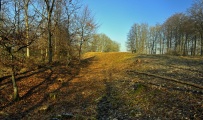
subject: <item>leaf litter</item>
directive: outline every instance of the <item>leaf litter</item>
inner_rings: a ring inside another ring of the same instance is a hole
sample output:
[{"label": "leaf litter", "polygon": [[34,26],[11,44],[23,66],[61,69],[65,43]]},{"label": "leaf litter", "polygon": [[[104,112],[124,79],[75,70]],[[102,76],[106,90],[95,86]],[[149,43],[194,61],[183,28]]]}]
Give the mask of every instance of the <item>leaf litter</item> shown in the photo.
[{"label": "leaf litter", "polygon": [[43,120],[52,119],[58,119],[62,120],[69,119],[84,119],[113,120],[128,119],[126,120],[143,119],[195,119],[199,120],[203,118],[203,94],[201,89],[186,85],[146,75],[132,73],[130,74],[125,71],[139,71],[179,80],[196,84],[203,85],[202,77],[203,69],[202,58],[191,58],[175,56],[145,55],[139,55],[128,53],[88,53],[83,56],[83,60],[81,64],[77,64],[70,66],[66,66],[62,64],[58,65],[54,65],[51,69],[46,69],[39,72],[29,72],[20,76],[17,82],[21,98],[18,102],[13,102],[11,97],[12,93],[12,85],[9,78],[5,79],[0,82],[0,119],[20,119],[24,120],[29,119],[39,119]]}]

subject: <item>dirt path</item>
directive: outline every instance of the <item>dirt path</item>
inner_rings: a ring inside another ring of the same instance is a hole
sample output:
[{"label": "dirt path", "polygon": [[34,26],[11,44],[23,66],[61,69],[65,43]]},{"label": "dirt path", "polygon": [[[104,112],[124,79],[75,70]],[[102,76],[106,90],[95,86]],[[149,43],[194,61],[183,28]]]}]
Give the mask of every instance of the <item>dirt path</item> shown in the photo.
[{"label": "dirt path", "polygon": [[[122,90],[118,87],[120,87],[120,85],[126,81],[130,81],[129,80],[125,75],[124,77],[125,71],[123,70],[127,67],[126,64],[128,63],[124,63],[122,62],[133,56],[135,56],[131,54],[121,53],[91,53],[84,57],[83,65],[85,62],[85,64],[84,68],[81,68],[80,74],[70,82],[76,83],[77,82],[87,81],[91,84],[87,84],[88,87],[92,87],[97,86],[97,93],[102,94],[97,98],[96,99],[97,101],[96,106],[97,106],[96,110],[97,114],[96,113],[96,118],[100,120],[121,119],[129,119],[128,114],[119,110],[120,107],[120,110],[123,106],[121,105],[123,101],[118,98],[115,98],[118,96],[118,92]],[[94,93],[95,89],[92,90],[94,91],[85,91],[88,93]]]}]

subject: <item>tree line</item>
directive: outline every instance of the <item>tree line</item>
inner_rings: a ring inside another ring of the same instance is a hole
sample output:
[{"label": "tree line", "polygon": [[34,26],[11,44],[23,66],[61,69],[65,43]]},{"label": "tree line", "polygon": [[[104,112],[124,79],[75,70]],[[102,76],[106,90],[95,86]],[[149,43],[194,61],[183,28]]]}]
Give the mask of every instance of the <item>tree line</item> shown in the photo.
[{"label": "tree line", "polygon": [[193,55],[191,56],[199,55],[203,56],[203,0],[198,0],[194,1],[190,8],[189,7],[185,13],[176,13],[168,18],[163,24],[157,24],[154,26],[150,26],[147,24],[139,24],[135,23],[131,28],[127,36],[126,46],[127,46],[128,51],[135,52],[135,51],[140,53],[149,54],[160,54],[185,55]]},{"label": "tree line", "polygon": [[120,47],[118,43],[114,41],[109,38],[104,34],[97,34],[97,30],[99,26],[91,12],[92,11],[79,0],[0,0],[0,65],[5,67],[9,69],[11,73],[14,92],[14,100],[17,100],[19,98],[17,86],[15,76],[20,72],[22,68],[29,67],[30,63],[41,64],[48,63],[50,66],[54,61],[62,62],[68,65],[72,61],[76,61],[80,62],[81,56],[84,52],[95,51],[102,52],[119,51]]}]

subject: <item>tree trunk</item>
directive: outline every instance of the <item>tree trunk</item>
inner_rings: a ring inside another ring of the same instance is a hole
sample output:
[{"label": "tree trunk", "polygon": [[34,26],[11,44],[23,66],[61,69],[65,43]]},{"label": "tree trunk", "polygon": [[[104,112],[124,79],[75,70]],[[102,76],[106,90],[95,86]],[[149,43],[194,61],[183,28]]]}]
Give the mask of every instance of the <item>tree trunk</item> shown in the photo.
[{"label": "tree trunk", "polygon": [[180,50],[182,55],[183,55],[184,49],[184,34],[182,34],[181,37],[181,46]]},{"label": "tree trunk", "polygon": [[172,39],[173,35],[172,37],[173,34],[171,29],[170,34],[170,39],[169,43],[170,51],[172,48]]},{"label": "tree trunk", "polygon": [[52,48],[52,42],[51,29],[51,13],[49,13],[48,18],[48,49],[49,63],[53,62],[52,61],[52,55],[53,57]]},{"label": "tree trunk", "polygon": [[169,52],[170,44],[170,36],[169,35],[170,31],[168,27],[167,32],[167,38],[166,36],[167,42],[167,49],[166,47],[167,50],[167,54]]},{"label": "tree trunk", "polygon": [[163,45],[162,50],[162,55],[163,55],[165,47],[164,46],[165,42],[164,44],[164,37],[163,40],[162,47]]},{"label": "tree trunk", "polygon": [[18,87],[16,83],[15,77],[15,73],[12,69],[12,77],[13,89],[14,93],[13,91],[13,97],[14,101],[18,101],[19,99]]},{"label": "tree trunk", "polygon": [[178,42],[177,35],[178,37],[177,32],[177,28],[176,26],[175,33],[174,32],[175,36],[174,34],[175,40],[175,46],[174,50],[177,54],[178,52],[177,48],[178,46]]},{"label": "tree trunk", "polygon": [[184,48],[183,53],[184,56],[188,55],[187,50],[187,43],[188,35],[186,33],[185,37],[186,36],[184,44]]},{"label": "tree trunk", "polygon": [[43,49],[39,50],[41,51],[41,61],[44,62],[45,62],[46,54],[46,50],[44,53]]},{"label": "tree trunk", "polygon": [[52,41],[51,26],[52,22],[51,21],[51,17],[53,9],[55,2],[55,0],[52,0],[50,5],[50,1],[48,0],[44,0],[46,4],[47,10],[47,16],[48,14],[47,18],[47,22],[48,36],[48,62],[51,63],[52,61],[53,54],[52,47]]},{"label": "tree trunk", "polygon": [[194,46],[194,41],[195,40],[191,39],[191,44],[193,45],[190,46],[190,50],[191,56],[193,56]]},{"label": "tree trunk", "polygon": [[27,45],[28,45],[26,49],[27,56],[29,59],[30,55],[30,51],[28,43],[29,45],[29,28],[28,15],[28,6],[29,0],[27,1],[23,1],[26,3],[24,3],[25,17],[25,21],[26,33]]},{"label": "tree trunk", "polygon": [[159,40],[160,38],[160,47],[159,54],[161,54],[162,48],[162,38],[160,36]]},{"label": "tree trunk", "polygon": [[1,12],[1,0],[0,1],[0,14]]},{"label": "tree trunk", "polygon": [[2,18],[3,20],[2,15],[3,17],[2,12],[1,7],[2,9],[1,4],[1,0],[0,1],[0,27],[2,27],[3,23],[2,23],[3,21]]},{"label": "tree trunk", "polygon": [[82,46],[83,42],[82,44],[82,39],[79,47],[79,64],[81,62],[81,58]]},{"label": "tree trunk", "polygon": [[200,53],[202,57],[203,55],[203,34],[201,32],[201,53]]},{"label": "tree trunk", "polygon": [[13,55],[11,55],[12,65],[12,73],[11,74],[13,75],[11,75],[13,87],[13,99],[14,101],[18,101],[19,99],[18,87],[16,83],[15,74],[15,66],[13,62]]},{"label": "tree trunk", "polygon": [[196,36],[195,34],[194,41],[193,52],[193,56],[197,55],[196,54],[196,47],[197,41]]},{"label": "tree trunk", "polygon": [[190,50],[190,40],[187,40],[187,55],[190,55],[188,53]]}]

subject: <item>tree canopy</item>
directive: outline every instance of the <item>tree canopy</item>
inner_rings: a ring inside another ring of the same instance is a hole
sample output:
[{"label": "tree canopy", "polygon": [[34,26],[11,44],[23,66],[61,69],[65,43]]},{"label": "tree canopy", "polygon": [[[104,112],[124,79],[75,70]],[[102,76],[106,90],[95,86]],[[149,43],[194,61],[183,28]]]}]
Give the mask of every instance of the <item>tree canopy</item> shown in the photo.
[{"label": "tree canopy", "polygon": [[201,0],[196,0],[192,5],[187,11],[186,13],[176,13],[168,18],[166,20],[163,24],[158,24],[154,26],[150,26],[143,24],[139,24],[135,23],[131,28],[127,36],[128,38],[126,42],[127,50],[130,51],[136,50],[138,52],[148,54],[163,54],[184,55],[203,55],[203,1]]}]

